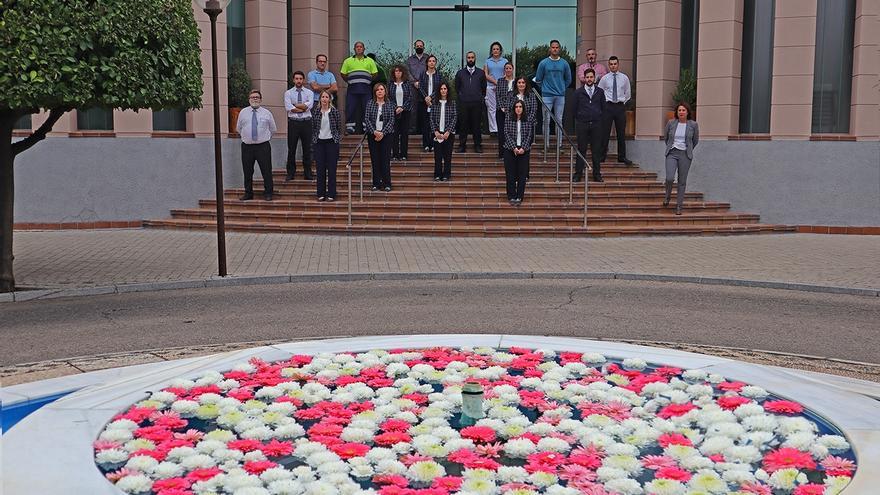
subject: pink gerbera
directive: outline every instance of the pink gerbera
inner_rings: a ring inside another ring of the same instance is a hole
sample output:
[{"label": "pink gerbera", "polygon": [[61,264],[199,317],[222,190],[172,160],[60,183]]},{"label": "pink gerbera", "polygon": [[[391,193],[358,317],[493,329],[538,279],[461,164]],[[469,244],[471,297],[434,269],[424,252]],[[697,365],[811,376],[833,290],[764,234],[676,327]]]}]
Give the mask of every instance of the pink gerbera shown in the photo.
[{"label": "pink gerbera", "polygon": [[596,472],[583,466],[577,465],[563,465],[559,476],[562,480],[569,481],[595,481],[597,477]]},{"label": "pink gerbera", "polygon": [[476,456],[461,463],[467,468],[470,469],[485,469],[495,471],[502,465],[489,458]]},{"label": "pink gerbera", "polygon": [[672,417],[676,417],[684,415],[693,410],[697,408],[697,406],[691,403],[684,404],[670,404],[664,407],[658,412],[657,416],[663,419],[668,419]]},{"label": "pink gerbera", "polygon": [[676,461],[670,457],[662,455],[646,455],[641,460],[643,466],[648,469],[653,470],[657,470],[666,467],[673,467],[677,466]]},{"label": "pink gerbera", "polygon": [[371,450],[368,445],[357,443],[342,443],[344,444],[335,445],[330,448],[330,450],[337,454],[341,458],[346,460],[355,457],[361,457]]},{"label": "pink gerbera", "polygon": [[655,477],[674,480],[684,482],[691,480],[692,475],[690,472],[675,466],[659,468],[655,473]]},{"label": "pink gerbera", "polygon": [[175,489],[180,490],[186,490],[191,486],[191,482],[184,478],[176,477],[178,478],[169,478],[156,480],[153,484],[152,490],[156,492]]},{"label": "pink gerbera", "polygon": [[293,451],[293,446],[292,442],[275,440],[273,439],[262,447],[260,449],[264,455],[272,457],[280,457],[290,455]]},{"label": "pink gerbera", "polygon": [[217,475],[223,472],[220,468],[214,467],[206,468],[196,469],[188,473],[186,477],[189,481],[194,483],[201,481],[206,481],[211,479]]},{"label": "pink gerbera", "polygon": [[120,479],[127,476],[131,476],[141,474],[139,471],[123,467],[116,471],[106,473],[105,476],[110,482],[116,483]]},{"label": "pink gerbera", "polygon": [[193,444],[199,441],[204,435],[204,433],[196,429],[189,429],[184,432],[178,432],[174,433],[174,438],[187,441],[193,443]]},{"label": "pink gerbera", "polygon": [[227,448],[233,450],[238,450],[245,453],[261,449],[263,445],[259,440],[249,439],[239,439],[227,442]]},{"label": "pink gerbera", "polygon": [[740,487],[740,491],[756,495],[772,495],[772,490],[769,486],[762,484],[758,482],[744,482]]},{"label": "pink gerbera", "polygon": [[734,410],[740,406],[751,402],[752,401],[748,398],[736,395],[726,395],[718,398],[716,402],[722,409],[729,410]]},{"label": "pink gerbera", "polygon": [[763,405],[765,411],[782,414],[790,414],[790,415],[802,413],[804,409],[802,405],[794,401],[780,400],[774,401],[766,401]]},{"label": "pink gerbera", "polygon": [[278,464],[274,462],[266,460],[267,461],[253,461],[247,462],[241,467],[250,474],[257,475],[262,473],[268,469],[278,466]]},{"label": "pink gerbera", "polygon": [[389,474],[379,474],[374,476],[372,480],[374,484],[383,485],[394,485],[402,488],[407,487],[408,483],[407,479],[403,475]]},{"label": "pink gerbera", "polygon": [[821,465],[825,470],[827,475],[832,476],[851,476],[856,467],[855,463],[851,460],[835,456],[829,456],[821,461]]},{"label": "pink gerbera", "polygon": [[387,432],[397,431],[398,432],[406,432],[411,426],[409,422],[403,420],[397,419],[390,419],[383,422],[380,426],[380,430]]},{"label": "pink gerbera", "polygon": [[93,448],[97,451],[112,449],[121,447],[121,443],[117,442],[105,440],[96,440],[93,444]]},{"label": "pink gerbera", "polygon": [[825,491],[825,485],[810,483],[808,484],[800,485],[795,488],[793,495],[824,495]]},{"label": "pink gerbera", "polygon": [[727,392],[740,392],[742,388],[746,385],[744,382],[734,381],[732,382],[722,382],[716,386],[719,390]]},{"label": "pink gerbera", "polygon": [[438,488],[442,488],[450,492],[458,491],[463,481],[463,478],[454,476],[447,476],[443,477],[439,477],[434,479],[432,483],[432,487]]},{"label": "pink gerbera", "polygon": [[540,471],[543,472],[556,473],[557,469],[565,460],[565,456],[556,452],[539,452],[531,454],[527,457],[527,463],[524,467],[528,472],[532,473]]},{"label": "pink gerbera", "polygon": [[670,445],[694,446],[693,445],[692,441],[685,436],[679,433],[664,433],[659,436],[657,440],[658,445],[660,445],[664,449]]},{"label": "pink gerbera", "polygon": [[805,469],[816,469],[816,464],[810,453],[791,448],[784,447],[765,454],[763,461],[763,466],[765,470],[772,473],[779,470],[788,468]]},{"label": "pink gerbera", "polygon": [[488,443],[494,441],[496,437],[496,433],[492,428],[484,426],[469,426],[471,427],[466,427],[460,430],[460,434],[462,438],[470,439],[476,442]]},{"label": "pink gerbera", "polygon": [[447,457],[449,461],[462,464],[479,456],[474,451],[467,449],[460,449],[449,454]]},{"label": "pink gerbera", "polygon": [[500,457],[503,449],[503,445],[497,442],[495,443],[489,443],[478,445],[475,448],[476,453],[483,456],[492,458],[496,458]]},{"label": "pink gerbera", "polygon": [[431,457],[415,453],[417,454],[406,454],[400,457],[399,461],[408,467],[418,462],[428,461],[432,461],[434,459]]}]

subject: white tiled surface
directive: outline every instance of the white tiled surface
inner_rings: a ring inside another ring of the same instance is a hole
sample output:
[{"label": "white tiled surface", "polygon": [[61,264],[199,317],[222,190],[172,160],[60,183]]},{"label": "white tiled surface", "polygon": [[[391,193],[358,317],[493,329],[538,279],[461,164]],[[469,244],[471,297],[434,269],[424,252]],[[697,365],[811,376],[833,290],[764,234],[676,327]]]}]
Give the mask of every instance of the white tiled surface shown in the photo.
[{"label": "white tiled surface", "polygon": [[[93,462],[91,443],[112,415],[145,396],[146,392],[161,388],[175,378],[195,376],[207,370],[223,370],[255,356],[268,361],[284,359],[294,354],[367,350],[378,348],[445,346],[519,346],[571,351],[599,352],[612,357],[639,357],[648,361],[686,368],[704,368],[731,378],[762,386],[775,393],[801,402],[845,430],[856,451],[861,467],[844,495],[873,494],[880,483],[880,472],[873,466],[880,466],[880,403],[847,390],[845,379],[835,378],[825,383],[822,375],[742,363],[720,358],[677,351],[610,342],[563,338],[491,335],[413,335],[339,339],[290,343],[175,361],[135,366],[15,386],[1,392],[4,402],[44,396],[79,387],[85,388],[36,411],[2,436],[2,483],[0,493],[7,495],[58,494],[120,494],[101,475]],[[868,382],[854,383],[855,388],[870,389]]]}]

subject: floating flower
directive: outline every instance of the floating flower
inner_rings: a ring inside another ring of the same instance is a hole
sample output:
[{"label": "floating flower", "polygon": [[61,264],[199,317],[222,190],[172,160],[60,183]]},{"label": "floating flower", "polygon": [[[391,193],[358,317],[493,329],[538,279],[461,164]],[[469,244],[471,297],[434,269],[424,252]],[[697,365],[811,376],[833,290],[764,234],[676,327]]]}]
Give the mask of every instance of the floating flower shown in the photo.
[{"label": "floating flower", "polygon": [[815,469],[816,464],[809,453],[800,451],[792,448],[781,448],[774,451],[768,452],[764,457],[762,463],[764,469],[768,472],[772,473],[776,471],[788,468],[805,469]]},{"label": "floating flower", "polygon": [[784,400],[776,400],[774,401],[768,401],[764,402],[763,406],[766,411],[781,414],[798,414],[803,412],[803,406],[796,402]]},{"label": "floating flower", "polygon": [[495,440],[496,436],[495,431],[491,428],[483,426],[469,426],[461,429],[460,433],[461,437],[473,440],[476,442],[489,443]]}]

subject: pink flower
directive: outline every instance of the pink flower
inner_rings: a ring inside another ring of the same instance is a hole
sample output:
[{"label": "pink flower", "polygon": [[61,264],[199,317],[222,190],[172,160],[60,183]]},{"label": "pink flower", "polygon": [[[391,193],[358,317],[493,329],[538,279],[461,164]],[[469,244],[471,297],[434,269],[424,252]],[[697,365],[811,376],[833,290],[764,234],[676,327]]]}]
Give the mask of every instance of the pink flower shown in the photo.
[{"label": "pink flower", "polygon": [[725,392],[730,391],[739,393],[746,384],[742,382],[735,381],[733,382],[723,382],[715,386],[720,390]]},{"label": "pink flower", "polygon": [[487,457],[496,458],[500,457],[503,447],[501,444],[496,442],[497,443],[490,443],[477,445],[475,448],[476,453],[483,456]]},{"label": "pink flower", "polygon": [[726,462],[724,455],[719,453],[720,454],[715,454],[708,456],[709,459],[716,463],[721,463]]},{"label": "pink flower", "polygon": [[193,443],[193,444],[199,441],[204,435],[204,433],[196,429],[190,429],[185,432],[178,432],[174,433],[174,439],[184,440]]},{"label": "pink flower", "polygon": [[729,410],[734,410],[739,406],[752,402],[748,398],[736,395],[730,395],[728,396],[723,396],[718,398],[716,402],[722,409]]},{"label": "pink flower", "polygon": [[343,427],[339,425],[325,422],[321,422],[309,427],[308,433],[310,437],[317,436],[330,436],[337,437],[343,432]]},{"label": "pink flower", "polygon": [[406,466],[408,467],[418,462],[428,461],[432,461],[434,458],[420,454],[407,454],[402,456],[398,459]]},{"label": "pink flower", "polygon": [[117,471],[105,473],[105,477],[111,482],[116,483],[120,479],[126,476],[130,476],[134,475],[141,474],[139,471],[123,467]]},{"label": "pink flower", "polygon": [[176,477],[178,478],[169,478],[156,480],[153,484],[152,490],[156,492],[160,492],[164,490],[170,490],[174,489],[181,490],[186,490],[191,486],[191,482],[184,478]]},{"label": "pink flower", "polygon": [[794,489],[793,495],[824,495],[825,491],[825,485],[811,483],[798,486]]},{"label": "pink flower", "polygon": [[441,488],[446,490],[449,492],[458,491],[463,481],[462,477],[449,476],[444,477],[439,477],[434,479],[432,483],[432,488]]},{"label": "pink flower", "polygon": [[201,481],[206,481],[211,479],[217,475],[223,472],[220,468],[214,467],[206,468],[196,469],[190,472],[186,476],[187,480],[193,483]]},{"label": "pink flower", "polygon": [[411,426],[409,422],[403,420],[397,419],[391,419],[384,421],[380,426],[381,431],[390,432],[395,431],[402,432],[406,432]]},{"label": "pink flower", "polygon": [[381,485],[394,485],[403,488],[407,487],[408,485],[407,479],[403,475],[385,474],[380,474],[373,477],[372,481],[376,484]]},{"label": "pink flower", "polygon": [[259,440],[247,439],[239,439],[227,442],[227,448],[233,450],[238,450],[245,453],[261,449],[263,445]]},{"label": "pink flower", "polygon": [[172,488],[170,489],[163,490],[156,492],[156,495],[193,495],[193,492],[191,490],[185,489]]},{"label": "pink flower", "polygon": [[115,417],[114,419],[127,419],[140,424],[148,419],[156,412],[155,408],[149,407],[142,407],[132,406],[129,410],[122,414]]},{"label": "pink flower", "polygon": [[671,466],[669,467],[664,467],[657,470],[654,474],[656,478],[662,478],[685,482],[689,481],[692,477],[691,473],[676,466]]},{"label": "pink flower", "polygon": [[154,425],[172,429],[180,429],[185,427],[188,425],[188,421],[181,418],[177,412],[168,410],[170,411],[156,412],[150,418]]},{"label": "pink flower", "polygon": [[136,451],[132,453],[130,457],[141,456],[148,456],[153,458],[160,462],[164,461],[168,453],[168,450],[162,449],[157,448],[152,450],[145,449],[141,449]]},{"label": "pink flower", "polygon": [[267,470],[268,469],[278,466],[278,464],[274,462],[266,460],[267,461],[252,461],[244,463],[242,467],[244,470],[250,474],[258,475]]},{"label": "pink flower", "polygon": [[448,455],[447,458],[449,461],[462,464],[479,456],[473,451],[468,449],[460,449],[453,452]]},{"label": "pink flower", "polygon": [[524,467],[528,472],[532,473],[540,471],[543,472],[556,473],[558,468],[565,460],[565,456],[556,452],[539,452],[531,454],[527,457],[527,463]]},{"label": "pink flower", "polygon": [[648,469],[653,470],[657,470],[666,467],[674,467],[678,465],[675,460],[667,456],[659,455],[646,455],[641,460],[643,466]]},{"label": "pink flower", "polygon": [[803,412],[803,406],[796,402],[784,400],[777,400],[775,401],[766,401],[763,405],[764,409],[769,412],[784,414],[798,414]]},{"label": "pink flower", "polygon": [[763,457],[763,466],[765,470],[772,473],[779,470],[788,468],[805,469],[816,469],[816,464],[812,458],[811,454],[807,452],[803,452],[793,448],[786,448],[784,447],[768,453]]},{"label": "pink flower", "polygon": [[574,464],[576,465],[565,465],[561,467],[561,471],[559,475],[560,478],[567,481],[595,481],[598,475],[592,470],[586,467]]},{"label": "pink flower", "polygon": [[697,406],[691,403],[685,404],[670,404],[664,407],[658,412],[657,416],[664,419],[668,419],[672,417],[676,417],[684,415],[688,413],[688,412],[697,408]]},{"label": "pink flower", "polygon": [[155,442],[162,442],[173,438],[172,432],[167,428],[159,426],[149,426],[140,428],[134,431],[134,436],[138,438],[143,438]]},{"label": "pink flower", "polygon": [[470,439],[476,442],[488,443],[494,441],[496,437],[496,433],[492,428],[484,426],[469,426],[460,430],[460,434],[462,438]]},{"label": "pink flower", "polygon": [[321,409],[313,408],[300,409],[294,412],[294,418],[302,420],[314,420],[323,417],[325,413]]},{"label": "pink flower", "polygon": [[355,457],[361,457],[371,450],[368,445],[357,443],[345,443],[333,446],[329,449],[345,460]]},{"label": "pink flower", "polygon": [[117,442],[105,440],[96,440],[93,444],[93,448],[97,451],[106,450],[121,447],[121,444]]},{"label": "pink flower", "polygon": [[851,476],[856,467],[855,463],[849,459],[833,456],[828,456],[820,462],[825,471],[828,476]]},{"label": "pink flower", "polygon": [[740,487],[740,491],[756,495],[772,495],[772,490],[769,486],[756,482],[745,482]]},{"label": "pink flower", "polygon": [[280,441],[273,439],[262,447],[260,449],[264,455],[271,457],[280,457],[290,455],[293,450],[293,446],[292,442]]},{"label": "pink flower", "polygon": [[374,442],[378,445],[384,446],[388,446],[403,442],[409,442],[412,440],[411,436],[405,433],[401,432],[389,432],[381,434],[374,436]]},{"label": "pink flower", "polygon": [[231,390],[226,393],[227,396],[238,400],[244,402],[253,398],[254,396],[253,391],[249,388],[236,388]]},{"label": "pink flower", "polygon": [[664,449],[670,445],[694,446],[690,439],[683,435],[679,433],[664,433],[659,436],[657,440],[658,445],[660,445]]}]

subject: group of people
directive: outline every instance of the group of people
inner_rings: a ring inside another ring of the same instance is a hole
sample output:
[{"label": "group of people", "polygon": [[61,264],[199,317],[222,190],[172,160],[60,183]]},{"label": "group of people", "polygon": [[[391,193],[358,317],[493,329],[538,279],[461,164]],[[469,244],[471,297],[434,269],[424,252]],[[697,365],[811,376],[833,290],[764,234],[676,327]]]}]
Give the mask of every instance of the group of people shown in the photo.
[{"label": "group of people", "polygon": [[[543,103],[543,137],[549,143],[551,122],[562,122],[567,88],[573,83],[570,66],[560,55],[560,42],[551,40],[548,57],[539,63],[533,80],[514,76],[514,65],[502,56],[503,48],[499,42],[491,43],[490,54],[481,68],[477,68],[475,51],[466,52],[466,64],[455,74],[453,82],[457,98],[452,100],[450,83],[439,74],[436,56],[425,53],[425,42],[416,39],[413,53],[404,63],[392,66],[387,84],[376,82],[379,70],[374,59],[366,55],[364,42],[355,42],[353,55],[344,61],[339,72],[348,85],[346,101],[346,132],[365,134],[372,164],[372,190],[392,191],[391,162],[408,160],[408,136],[413,119],[422,136],[423,151],[434,153],[434,181],[449,181],[452,176],[452,154],[457,133],[459,154],[466,151],[469,134],[473,140],[473,151],[482,153],[481,117],[487,113],[490,134],[498,138],[498,158],[504,160],[507,197],[512,206],[522,204],[529,173],[530,150],[535,138],[538,102],[530,87],[532,82],[540,86]],[[301,145],[303,178],[312,180],[312,154],[317,167],[317,200],[333,202],[336,198],[336,170],[343,127],[340,113],[333,104],[339,88],[334,74],[327,69],[328,57],[320,53],[316,58],[316,68],[307,74],[297,70],[293,75],[293,86],[283,94],[288,120],[287,181],[296,176],[296,153]],[[578,88],[574,91],[573,104],[578,150],[583,158],[592,149],[592,180],[602,183],[601,164],[606,156],[612,127],[616,130],[619,162],[633,165],[626,155],[625,130],[625,107],[631,96],[631,85],[616,56],[609,57],[607,68],[598,62],[596,50],[588,49],[586,62],[577,68]],[[265,182],[264,198],[271,201],[273,193],[269,140],[276,127],[271,112],[261,107],[261,93],[255,89],[250,96],[251,107],[240,112],[237,129],[241,136],[245,191],[242,200],[253,199],[252,177],[256,160]],[[692,152],[699,135],[686,104],[676,106],[677,118],[684,127],[667,123],[667,176],[664,206],[668,205],[675,172],[680,176],[676,212],[680,214]],[[573,180],[582,181],[586,164],[579,156]],[[562,146],[562,130],[556,129],[558,147]]]}]

